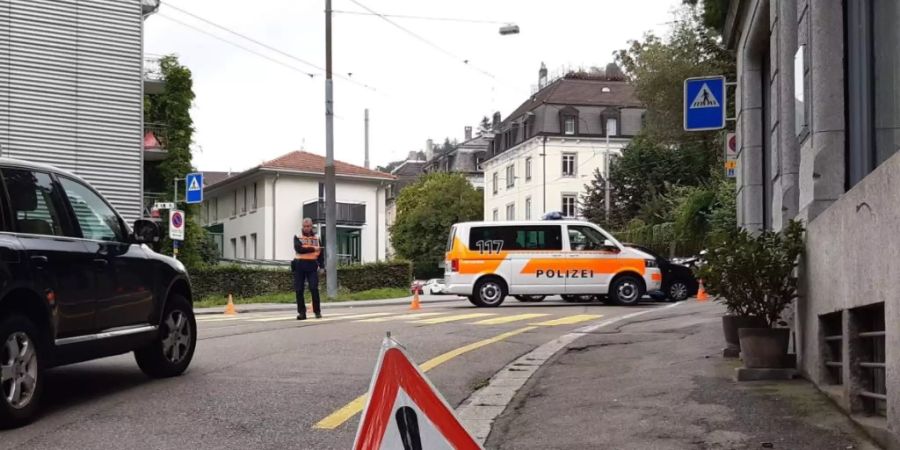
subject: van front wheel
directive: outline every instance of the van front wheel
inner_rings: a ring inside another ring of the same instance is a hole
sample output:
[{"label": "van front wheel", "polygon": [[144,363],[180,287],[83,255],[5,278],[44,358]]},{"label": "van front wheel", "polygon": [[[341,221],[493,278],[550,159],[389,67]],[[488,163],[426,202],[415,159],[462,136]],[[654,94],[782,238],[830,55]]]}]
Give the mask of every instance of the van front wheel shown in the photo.
[{"label": "van front wheel", "polygon": [[608,297],[614,304],[624,306],[633,306],[639,303],[644,294],[644,289],[642,281],[635,276],[625,275],[615,279],[610,287]]},{"label": "van front wheel", "polygon": [[476,285],[473,294],[469,299],[473,304],[480,307],[496,307],[502,304],[506,296],[506,287],[502,280],[494,277],[481,279]]}]

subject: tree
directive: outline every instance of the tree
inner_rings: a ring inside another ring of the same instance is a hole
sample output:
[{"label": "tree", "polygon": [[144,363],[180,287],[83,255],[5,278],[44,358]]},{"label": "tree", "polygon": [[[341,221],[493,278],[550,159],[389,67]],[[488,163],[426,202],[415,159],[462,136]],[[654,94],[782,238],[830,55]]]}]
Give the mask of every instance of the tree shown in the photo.
[{"label": "tree", "polygon": [[[160,59],[160,68],[165,80],[163,92],[155,95],[146,95],[144,103],[145,122],[163,124],[165,132],[166,159],[156,165],[148,165],[145,170],[145,184],[148,189],[165,193],[166,198],[175,198],[173,180],[183,180],[187,174],[196,170],[192,165],[192,156],[190,147],[194,130],[190,110],[194,97],[192,75],[188,68],[180,64],[176,56],[168,55]],[[204,228],[196,220],[200,212],[200,205],[188,205],[181,201],[177,201],[178,207],[186,211],[185,240],[179,257],[188,269],[202,267],[216,262],[219,253],[211,250],[215,244]],[[171,240],[167,238],[161,243],[165,252],[172,248]],[[180,198],[184,198],[184,189],[180,189]]]},{"label": "tree", "polygon": [[414,273],[417,278],[425,278],[441,274],[438,264],[444,260],[447,239],[450,228],[455,223],[474,220],[480,220],[483,214],[483,195],[471,185],[463,175],[456,173],[431,173],[425,175],[402,190],[397,198],[397,214],[395,223],[390,229],[391,241],[398,255],[413,262]]},{"label": "tree", "polygon": [[[731,0],[703,0],[702,5],[702,21],[703,25],[712,30],[717,31],[721,30],[724,26]],[[699,0],[683,0],[684,4],[695,6],[699,3]]]},{"label": "tree", "polygon": [[643,41],[631,40],[628,48],[616,52],[616,59],[635,89],[636,95],[647,108],[645,131],[658,142],[664,144],[679,143],[683,141],[709,140],[716,139],[718,132],[697,133],[683,131],[682,105],[683,101],[683,82],[685,78],[708,75],[723,75],[734,81],[736,72],[734,57],[720,45],[720,41],[716,34],[702,24],[697,8],[686,6],[680,11],[680,20],[675,22],[668,36],[664,39],[648,33]]},{"label": "tree", "polygon": [[487,116],[483,116],[479,125],[479,130],[483,133],[488,132],[492,130],[492,124],[490,120]]}]

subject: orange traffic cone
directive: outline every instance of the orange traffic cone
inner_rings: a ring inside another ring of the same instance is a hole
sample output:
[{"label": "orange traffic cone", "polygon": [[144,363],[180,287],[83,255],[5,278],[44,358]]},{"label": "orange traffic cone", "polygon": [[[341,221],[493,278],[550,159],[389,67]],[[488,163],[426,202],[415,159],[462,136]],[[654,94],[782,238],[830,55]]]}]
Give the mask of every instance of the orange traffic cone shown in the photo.
[{"label": "orange traffic cone", "polygon": [[410,310],[417,310],[421,309],[420,301],[418,291],[418,289],[414,289],[414,293],[412,301],[410,308]]},{"label": "orange traffic cone", "polygon": [[709,298],[707,293],[706,292],[704,286],[702,278],[700,281],[699,279],[699,287],[697,295],[697,299],[699,302],[703,302],[708,301]]},{"label": "orange traffic cone", "polygon": [[233,298],[231,293],[229,293],[228,296],[228,301],[225,310],[224,314],[227,315],[236,315],[235,307],[233,302]]}]

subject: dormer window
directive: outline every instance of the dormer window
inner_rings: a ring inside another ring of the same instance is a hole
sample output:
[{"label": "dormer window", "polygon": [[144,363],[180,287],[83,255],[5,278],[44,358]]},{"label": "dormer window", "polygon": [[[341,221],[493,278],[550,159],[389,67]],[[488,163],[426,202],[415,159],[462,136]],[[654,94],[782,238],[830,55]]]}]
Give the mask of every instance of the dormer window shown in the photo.
[{"label": "dormer window", "polygon": [[600,115],[601,125],[604,135],[614,136],[618,135],[618,123],[620,119],[620,109],[613,107],[609,107],[602,111]]},{"label": "dormer window", "polygon": [[567,135],[578,135],[578,109],[568,106],[559,111],[560,127],[562,134]]}]

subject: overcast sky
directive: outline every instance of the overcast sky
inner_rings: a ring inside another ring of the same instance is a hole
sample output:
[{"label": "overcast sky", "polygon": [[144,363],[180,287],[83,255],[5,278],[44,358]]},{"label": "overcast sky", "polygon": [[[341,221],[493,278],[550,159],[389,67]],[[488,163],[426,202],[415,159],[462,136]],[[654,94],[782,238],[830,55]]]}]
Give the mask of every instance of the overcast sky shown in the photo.
[{"label": "overcast sky", "polygon": [[[613,60],[612,53],[650,30],[662,33],[682,0],[562,0],[537,2],[517,0],[357,0],[378,13],[513,22],[521,27],[521,35],[500,36],[499,25],[403,19],[391,19],[437,46],[438,50],[376,16],[334,14],[334,73],[349,77],[360,84],[335,79],[335,159],[361,165],[364,161],[364,108],[370,108],[370,158],[372,167],[405,157],[410,150],[422,150],[426,139],[463,138],[464,125],[476,126],[481,117],[499,111],[505,116],[527,98],[536,82],[541,61],[552,73],[568,67],[603,66]],[[201,170],[243,170],[296,149],[325,155],[324,72],[259,46],[174,9],[178,7],[318,66],[324,67],[324,0],[262,0],[239,2],[215,0],[163,0],[160,12],[145,21],[145,54],[176,54],[193,73],[196,98],[192,113],[196,129],[194,164]],[[192,29],[187,24],[297,68],[291,69]],[[364,11],[351,0],[332,0],[337,11]]]}]

